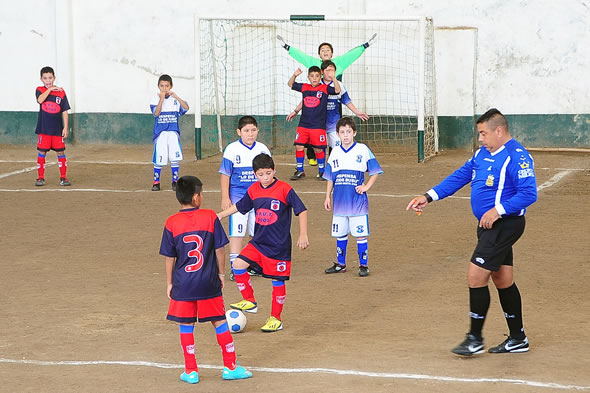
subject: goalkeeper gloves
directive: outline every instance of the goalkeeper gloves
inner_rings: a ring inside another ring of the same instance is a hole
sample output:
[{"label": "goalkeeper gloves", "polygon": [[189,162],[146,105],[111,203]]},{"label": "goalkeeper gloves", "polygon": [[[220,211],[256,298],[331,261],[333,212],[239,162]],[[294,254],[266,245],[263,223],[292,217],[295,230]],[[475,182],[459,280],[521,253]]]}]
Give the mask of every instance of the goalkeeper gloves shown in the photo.
[{"label": "goalkeeper gloves", "polygon": [[276,37],[280,42],[281,40],[282,46],[283,48],[288,51],[290,48],[290,47],[283,39],[280,35],[277,35]]},{"label": "goalkeeper gloves", "polygon": [[365,49],[369,47],[373,42],[375,39],[377,35],[377,33],[374,33],[368,41],[362,45]]}]

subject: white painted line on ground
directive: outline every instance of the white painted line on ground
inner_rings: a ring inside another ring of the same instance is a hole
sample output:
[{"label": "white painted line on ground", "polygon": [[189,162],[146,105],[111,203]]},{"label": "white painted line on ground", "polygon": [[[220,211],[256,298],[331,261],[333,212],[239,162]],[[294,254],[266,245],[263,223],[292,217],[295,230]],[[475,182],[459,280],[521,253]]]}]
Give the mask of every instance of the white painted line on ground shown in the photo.
[{"label": "white painted line on ground", "polygon": [[[15,171],[7,173],[0,174],[0,179],[3,178],[10,177],[8,176],[16,175],[29,172],[36,170],[37,170],[37,166],[33,166],[35,167],[30,167]],[[53,165],[56,165],[53,163],[48,163],[50,164],[46,164],[46,167]]]},{"label": "white painted line on ground", "polygon": [[[531,386],[535,387],[568,390],[590,390],[590,386],[571,385],[548,382],[531,381],[520,379],[492,378],[465,378],[419,374],[397,373],[370,372],[354,370],[342,370],[323,368],[279,368],[257,367],[248,367],[249,370],[256,372],[281,373],[305,373],[328,374],[369,377],[397,379],[430,380],[448,382],[477,383],[500,383]],[[0,363],[27,364],[39,366],[73,366],[106,365],[141,366],[148,367],[170,369],[183,369],[184,365],[178,364],[162,363],[143,361],[52,361],[24,360],[0,358]],[[198,364],[200,368],[222,370],[221,366],[205,365]]]},{"label": "white painted line on ground", "polygon": [[[153,165],[153,163],[149,161],[114,161],[82,160],[76,160],[68,159],[68,163],[96,164],[113,165]],[[538,167],[534,170],[548,170],[571,171],[586,171],[590,170],[590,168],[564,168]],[[36,160],[0,160],[0,163],[36,163]],[[289,166],[296,166],[296,163],[275,162],[276,165]],[[385,168],[390,166],[384,165]]]},{"label": "white painted line on ground", "polygon": [[558,182],[564,177],[571,173],[573,171],[569,170],[565,170],[561,172],[560,172],[555,175],[550,179],[539,186],[537,187],[537,191],[540,191],[546,188],[548,188],[552,186]]},{"label": "white painted line on ground", "polygon": [[[141,193],[145,192],[150,193],[157,193],[149,189],[145,190],[127,190],[105,189],[83,188],[75,188],[65,187],[63,188],[46,188],[24,189],[0,189],[0,192],[94,192],[117,193]],[[404,198],[412,198],[416,196],[415,194],[378,194],[368,193],[372,197]],[[325,195],[325,191],[298,191],[297,194],[310,194]],[[467,196],[450,196],[451,199],[464,199],[468,200],[471,198]],[[220,193],[220,190],[203,190],[204,193]],[[172,192],[172,190],[162,190],[158,192]]]}]

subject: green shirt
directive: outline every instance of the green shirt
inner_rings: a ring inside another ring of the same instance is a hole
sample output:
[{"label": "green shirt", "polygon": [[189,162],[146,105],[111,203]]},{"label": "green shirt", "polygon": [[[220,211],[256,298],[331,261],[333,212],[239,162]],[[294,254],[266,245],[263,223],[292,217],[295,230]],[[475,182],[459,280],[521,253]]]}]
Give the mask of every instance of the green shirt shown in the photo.
[{"label": "green shirt", "polygon": [[[336,66],[336,75],[337,79],[341,79],[342,74],[346,68],[347,68],[363,54],[366,48],[362,45],[361,45],[352,49],[343,55],[332,58],[331,60]],[[312,66],[316,66],[320,67],[322,63],[321,59],[304,53],[298,49],[290,46],[288,53],[292,57],[306,68],[310,68]]]}]

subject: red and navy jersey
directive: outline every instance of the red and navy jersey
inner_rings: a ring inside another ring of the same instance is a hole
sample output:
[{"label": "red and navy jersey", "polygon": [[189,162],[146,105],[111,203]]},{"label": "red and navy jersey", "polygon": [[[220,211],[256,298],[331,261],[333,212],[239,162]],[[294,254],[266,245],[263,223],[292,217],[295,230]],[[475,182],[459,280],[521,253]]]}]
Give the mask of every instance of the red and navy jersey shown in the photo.
[{"label": "red and navy jersey", "polygon": [[[62,112],[69,110],[70,106],[64,90],[59,91],[52,91],[43,103],[40,104],[40,109],[35,133],[38,134],[62,136],[63,126]],[[48,89],[43,86],[38,86],[35,93],[37,98]]]},{"label": "red and navy jersey", "polygon": [[267,188],[263,188],[259,181],[250,186],[247,192],[235,205],[240,213],[244,214],[253,209],[255,210],[255,223],[254,236],[250,243],[264,255],[270,258],[287,261],[291,261],[291,249],[292,245],[290,232],[291,228],[291,208],[296,216],[306,210],[306,207],[290,185],[276,178]]},{"label": "red and navy jersey", "polygon": [[183,210],[167,219],[164,229],[159,253],[164,256],[176,258],[173,273],[173,285],[171,293],[171,298],[178,301],[190,301],[207,299],[217,297],[222,295],[221,283],[218,276],[219,272],[215,251],[223,247],[229,242],[221,224],[214,211],[205,209],[193,208]]},{"label": "red and navy jersey", "polygon": [[302,114],[299,122],[299,127],[311,129],[326,129],[327,108],[328,100],[328,95],[335,95],[336,92],[333,86],[321,84],[315,87],[307,83],[300,83],[294,82],[292,88],[292,90],[300,91],[303,96]]}]

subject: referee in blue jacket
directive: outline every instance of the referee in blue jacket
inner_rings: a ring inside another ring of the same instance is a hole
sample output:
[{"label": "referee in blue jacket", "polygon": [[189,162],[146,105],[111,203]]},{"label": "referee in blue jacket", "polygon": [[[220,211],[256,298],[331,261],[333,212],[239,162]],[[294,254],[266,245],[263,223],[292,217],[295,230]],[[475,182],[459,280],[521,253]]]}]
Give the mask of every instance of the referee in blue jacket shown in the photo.
[{"label": "referee in blue jacket", "polygon": [[439,184],[431,189],[423,195],[416,197],[408,204],[406,210],[412,209],[420,214],[427,204],[450,196],[467,184],[471,183],[471,202],[472,212],[478,220],[477,234],[478,240],[469,265],[467,274],[469,290],[471,326],[464,341],[451,350],[456,354],[466,356],[484,353],[484,344],[482,330],[490,303],[488,284],[490,276],[497,290],[510,333],[507,339],[499,345],[489,348],[489,353],[507,353],[528,352],[529,343],[523,327],[521,294],[513,280],[513,246],[525,231],[525,209],[537,200],[536,179],[532,157],[522,145],[511,137],[507,121],[502,113],[495,108],[489,110],[477,120],[480,147],[468,161]]}]

